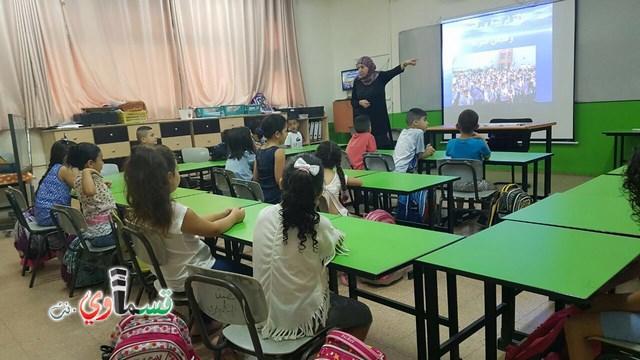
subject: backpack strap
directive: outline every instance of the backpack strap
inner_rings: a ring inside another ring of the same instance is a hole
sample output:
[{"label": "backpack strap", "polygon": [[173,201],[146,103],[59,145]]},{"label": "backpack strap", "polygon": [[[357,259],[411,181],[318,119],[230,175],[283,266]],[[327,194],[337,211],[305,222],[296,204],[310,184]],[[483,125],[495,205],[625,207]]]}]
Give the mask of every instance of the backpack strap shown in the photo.
[{"label": "backpack strap", "polygon": [[337,330],[333,330],[327,335],[327,339],[331,339],[335,341],[338,345],[345,345],[349,348],[354,350],[357,354],[361,356],[367,360],[373,360],[380,359],[380,355],[361,341],[355,337],[347,333]]}]

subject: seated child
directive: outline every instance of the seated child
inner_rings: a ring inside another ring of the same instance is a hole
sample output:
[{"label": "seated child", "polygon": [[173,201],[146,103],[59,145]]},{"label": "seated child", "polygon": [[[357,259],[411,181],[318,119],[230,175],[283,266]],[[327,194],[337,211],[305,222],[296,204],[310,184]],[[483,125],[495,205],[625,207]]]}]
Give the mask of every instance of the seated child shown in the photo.
[{"label": "seated child", "polygon": [[138,141],[140,145],[145,146],[153,146],[157,144],[158,140],[153,130],[150,126],[139,126],[136,131],[136,136]]},{"label": "seated child", "polygon": [[[479,127],[478,121],[479,117],[477,113],[471,109],[467,109],[460,113],[456,127],[460,132],[460,136],[449,140],[446,147],[446,155],[454,159],[462,159],[485,160],[490,157],[491,152],[484,138],[474,131]],[[459,181],[454,182],[454,190],[459,191],[474,191],[474,186],[473,182],[463,183]],[[477,181],[478,191],[494,190],[494,185],[483,179]],[[482,174],[475,174],[479,176]]]},{"label": "seated child", "polygon": [[76,145],[69,146],[67,158],[68,164],[82,171],[76,178],[74,182],[74,186],[88,227],[84,234],[85,238],[95,247],[104,247],[114,245],[115,241],[110,224],[110,213],[117,208],[112,195],[108,188],[109,184],[104,181],[100,173],[104,164],[101,151],[99,147],[92,143],[84,142]]},{"label": "seated child", "polygon": [[363,181],[358,178],[349,178],[345,175],[341,166],[342,152],[338,145],[331,141],[325,141],[318,145],[315,156],[322,161],[324,177],[324,184],[322,196],[325,198],[329,208],[329,213],[345,216],[350,214],[343,204],[343,200],[342,196],[347,190],[347,185],[354,186],[361,186]]},{"label": "seated child", "polygon": [[303,140],[302,136],[300,132],[298,132],[299,123],[298,119],[288,119],[288,133],[284,145],[290,148],[295,148],[303,146]]},{"label": "seated child", "polygon": [[353,169],[364,170],[363,157],[364,153],[377,151],[377,147],[375,138],[371,133],[371,124],[369,116],[364,114],[362,115],[358,115],[354,120],[354,127],[356,134],[352,135],[347,146],[346,151]]},{"label": "seated child", "polygon": [[364,341],[372,321],[371,312],[366,305],[358,301],[331,293],[329,289],[327,265],[334,257],[341,245],[343,234],[333,227],[329,220],[316,213],[316,204],[323,191],[324,176],[321,160],[310,154],[304,154],[287,161],[282,180],[282,203],[262,209],[258,215],[254,230],[253,249],[254,277],[262,284],[268,308],[268,317],[261,330],[262,336],[276,341],[291,340],[311,335],[324,326],[338,327]]},{"label": "seated child", "polygon": [[406,119],[407,129],[403,129],[398,138],[393,155],[395,166],[395,172],[414,172],[417,165],[417,161],[432,155],[435,153],[435,149],[428,143],[425,147],[424,140],[424,133],[427,128],[428,124],[426,120],[427,115],[424,110],[417,108],[411,108],[407,114]]},{"label": "seated child", "polygon": [[262,120],[261,127],[263,133],[267,140],[265,144],[256,152],[256,160],[254,164],[253,180],[259,183],[264,194],[265,202],[273,204],[279,203],[281,198],[281,186],[280,182],[285,163],[285,154],[281,146],[285,141],[286,137],[287,122],[282,115],[272,114],[267,116]]},{"label": "seated child", "polygon": [[256,147],[251,136],[250,128],[244,127],[238,127],[236,128],[228,129],[226,135],[226,142],[228,153],[225,169],[233,172],[238,179],[248,180],[252,180],[253,176],[253,168],[255,160],[255,153]]}]

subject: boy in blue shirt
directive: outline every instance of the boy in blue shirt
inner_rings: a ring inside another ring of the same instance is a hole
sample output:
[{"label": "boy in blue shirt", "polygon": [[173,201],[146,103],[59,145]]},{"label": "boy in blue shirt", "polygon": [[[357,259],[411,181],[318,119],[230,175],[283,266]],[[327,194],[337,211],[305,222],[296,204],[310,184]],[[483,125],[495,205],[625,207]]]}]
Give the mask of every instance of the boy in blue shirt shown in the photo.
[{"label": "boy in blue shirt", "polygon": [[424,110],[417,108],[411,108],[407,114],[406,121],[408,128],[403,129],[397,140],[393,156],[395,167],[395,172],[413,172],[416,166],[418,160],[433,155],[435,152],[434,148],[428,143],[425,147],[424,140],[424,133],[427,128],[428,124],[426,120],[427,115]]},{"label": "boy in blue shirt", "polygon": [[[461,159],[484,160],[489,159],[491,152],[485,139],[475,132],[479,126],[478,122],[479,118],[478,113],[468,108],[460,113],[456,127],[460,132],[460,137],[449,140],[446,147],[446,156],[455,159]],[[474,182],[463,183],[457,180],[454,184],[454,190],[471,192],[475,190]],[[477,185],[478,191],[494,190],[494,185],[483,179],[477,181]]]},{"label": "boy in blue shirt", "polygon": [[454,159],[465,159],[484,160],[489,159],[491,152],[487,144],[485,139],[475,132],[479,126],[478,121],[479,117],[477,113],[471,109],[467,109],[460,113],[456,127],[460,132],[460,137],[448,141],[446,148],[446,155]]}]

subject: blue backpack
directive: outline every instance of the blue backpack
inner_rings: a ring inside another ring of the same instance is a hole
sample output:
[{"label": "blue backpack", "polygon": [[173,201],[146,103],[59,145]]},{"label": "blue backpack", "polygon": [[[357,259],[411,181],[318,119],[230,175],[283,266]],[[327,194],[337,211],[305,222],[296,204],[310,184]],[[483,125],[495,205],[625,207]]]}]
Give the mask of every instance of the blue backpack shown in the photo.
[{"label": "blue backpack", "polygon": [[408,195],[400,195],[398,198],[398,202],[396,216],[396,220],[420,223],[428,223],[428,190],[423,190],[412,193]]}]

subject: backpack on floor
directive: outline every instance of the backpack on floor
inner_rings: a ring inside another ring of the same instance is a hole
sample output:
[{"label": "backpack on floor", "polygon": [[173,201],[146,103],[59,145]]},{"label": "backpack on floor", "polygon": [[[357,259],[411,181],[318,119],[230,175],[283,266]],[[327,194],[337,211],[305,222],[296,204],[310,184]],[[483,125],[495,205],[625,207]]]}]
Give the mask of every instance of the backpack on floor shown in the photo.
[{"label": "backpack on floor", "polygon": [[104,354],[102,359],[119,360],[142,360],[152,359],[175,360],[200,360],[194,349],[191,340],[188,327],[182,319],[171,313],[159,316],[137,315],[131,315],[120,320],[116,326],[111,336],[111,347],[102,347]]},{"label": "backpack on floor", "polygon": [[497,200],[492,207],[489,225],[490,226],[499,222],[505,216],[533,204],[533,199],[527,192],[520,188],[519,188],[517,184],[508,184],[503,186],[500,192]]},{"label": "backpack on floor", "polygon": [[574,305],[557,312],[553,314],[546,320],[527,337],[525,341],[517,345],[508,345],[506,351],[506,356],[505,360],[523,360],[535,358],[543,358],[548,354],[553,352],[557,354],[563,353],[566,346],[563,329],[566,319],[570,316],[578,314],[583,311]]},{"label": "backpack on floor", "polygon": [[84,264],[79,265],[77,262],[77,257],[78,253],[70,250],[76,250],[80,243],[79,238],[76,237],[69,245],[69,250],[65,251],[63,262],[61,268],[61,277],[66,283],[68,287],[71,287],[73,283],[73,274],[76,266],[80,266],[75,283],[75,288],[79,288],[102,283],[106,280],[106,272],[102,269]]},{"label": "backpack on floor", "polygon": [[[360,278],[361,281],[367,283],[375,285],[382,285],[384,286],[389,285],[401,279],[412,267],[407,267],[399,270],[375,280]],[[388,223],[392,224],[396,224],[395,220],[391,214],[384,210],[378,209],[364,215],[363,219],[373,221]]]},{"label": "backpack on floor", "polygon": [[332,330],[327,335],[325,343],[321,348],[315,360],[386,360],[386,355],[377,349],[367,345],[363,342],[350,334],[337,330]]},{"label": "backpack on floor", "polygon": [[[29,231],[25,228],[17,221],[12,232],[14,239],[14,246],[18,253],[21,260],[21,266],[26,260],[29,268],[33,268],[35,264],[35,260],[37,257],[38,249],[41,243],[48,240],[46,235],[34,235],[30,245],[29,240],[30,235]],[[35,221],[35,217],[33,213],[33,208],[28,208],[23,214],[25,218],[28,222]],[[40,266],[44,266],[44,262],[54,257],[48,252],[41,255]],[[57,232],[48,236],[58,236]]]},{"label": "backpack on floor", "polygon": [[418,223],[428,223],[428,190],[422,190],[406,195],[402,195],[398,196],[397,210],[395,219],[397,220]]}]

